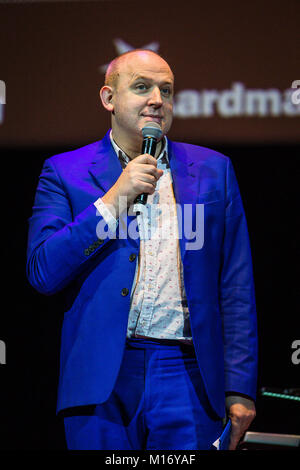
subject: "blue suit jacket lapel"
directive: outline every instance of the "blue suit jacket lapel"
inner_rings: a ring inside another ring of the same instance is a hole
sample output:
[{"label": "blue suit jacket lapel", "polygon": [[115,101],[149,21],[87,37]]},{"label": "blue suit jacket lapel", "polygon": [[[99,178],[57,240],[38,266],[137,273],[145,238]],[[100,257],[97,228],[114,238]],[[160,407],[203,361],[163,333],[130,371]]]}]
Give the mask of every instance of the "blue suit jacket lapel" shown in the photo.
[{"label": "blue suit jacket lapel", "polygon": [[117,180],[121,174],[122,168],[119,160],[112,146],[109,135],[110,129],[103,139],[99,142],[99,146],[96,153],[93,158],[89,170],[90,175],[92,176],[100,188],[105,194]]}]

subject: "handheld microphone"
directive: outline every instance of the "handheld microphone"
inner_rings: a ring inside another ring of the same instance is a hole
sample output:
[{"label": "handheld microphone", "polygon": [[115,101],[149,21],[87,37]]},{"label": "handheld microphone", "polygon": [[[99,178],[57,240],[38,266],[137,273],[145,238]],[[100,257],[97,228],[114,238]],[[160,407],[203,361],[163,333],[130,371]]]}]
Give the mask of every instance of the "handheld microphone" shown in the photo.
[{"label": "handheld microphone", "polygon": [[[162,131],[161,128],[157,122],[150,122],[142,129],[143,139],[142,150],[141,155],[146,153],[152,155],[150,156],[155,156],[155,153],[158,139],[160,139],[162,135]],[[141,204],[145,205],[147,201],[148,194],[146,193],[138,195],[134,202],[136,204]]]}]

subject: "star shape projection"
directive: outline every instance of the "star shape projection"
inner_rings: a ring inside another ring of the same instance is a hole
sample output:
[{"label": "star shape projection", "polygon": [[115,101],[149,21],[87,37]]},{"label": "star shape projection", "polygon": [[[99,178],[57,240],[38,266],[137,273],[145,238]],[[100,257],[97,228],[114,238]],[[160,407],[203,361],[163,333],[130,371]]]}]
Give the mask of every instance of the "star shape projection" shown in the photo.
[{"label": "star shape projection", "polygon": [[[113,43],[115,47],[118,56],[126,52],[136,49],[137,48],[125,42],[124,40],[118,38],[113,40]],[[147,49],[151,50],[155,52],[158,52],[159,47],[159,43],[154,41],[148,44],[141,46],[142,49]],[[108,63],[99,67],[99,71],[103,73],[105,73],[109,64],[110,63]]]}]

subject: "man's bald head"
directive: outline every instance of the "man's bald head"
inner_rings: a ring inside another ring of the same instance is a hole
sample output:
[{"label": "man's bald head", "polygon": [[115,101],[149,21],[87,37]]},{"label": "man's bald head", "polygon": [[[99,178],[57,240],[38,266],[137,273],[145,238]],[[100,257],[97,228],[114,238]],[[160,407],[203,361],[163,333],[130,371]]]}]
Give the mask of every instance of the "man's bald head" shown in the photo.
[{"label": "man's bald head", "polygon": [[[105,85],[116,88],[117,86],[119,77],[122,70],[122,67],[132,54],[145,53],[153,54],[158,57],[163,61],[169,66],[163,57],[159,54],[151,50],[147,49],[134,49],[136,50],[129,51],[124,53],[112,60],[108,66],[105,76]],[[173,74],[171,70],[172,76]]]}]

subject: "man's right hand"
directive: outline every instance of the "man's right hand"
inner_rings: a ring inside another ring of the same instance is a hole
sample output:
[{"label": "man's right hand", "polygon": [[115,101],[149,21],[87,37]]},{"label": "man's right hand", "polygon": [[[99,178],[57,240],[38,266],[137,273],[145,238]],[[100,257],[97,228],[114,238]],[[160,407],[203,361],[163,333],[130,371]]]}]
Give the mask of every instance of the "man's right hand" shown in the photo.
[{"label": "man's right hand", "polygon": [[119,216],[119,197],[127,198],[127,208],[133,203],[137,196],[143,193],[152,194],[154,193],[158,179],[162,176],[163,170],[157,168],[157,162],[155,158],[148,154],[144,154],[138,156],[129,162],[114,185],[110,189],[102,198],[102,201],[107,205],[113,207],[117,219]]}]

